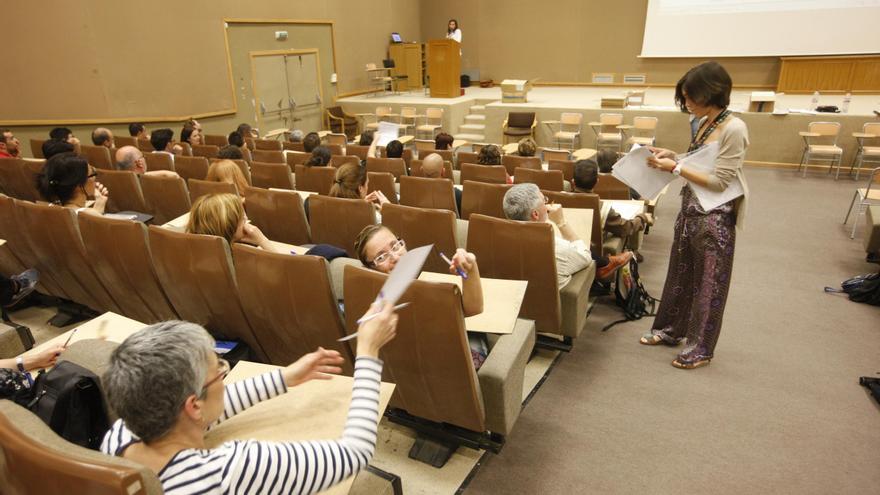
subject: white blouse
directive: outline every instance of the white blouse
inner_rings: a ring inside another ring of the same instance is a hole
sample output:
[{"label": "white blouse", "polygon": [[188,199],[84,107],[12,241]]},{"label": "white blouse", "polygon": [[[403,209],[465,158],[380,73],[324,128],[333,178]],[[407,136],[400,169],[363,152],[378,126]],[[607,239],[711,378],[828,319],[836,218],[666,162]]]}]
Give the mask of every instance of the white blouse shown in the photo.
[{"label": "white blouse", "polygon": [[462,38],[462,34],[461,30],[457,28],[451,33],[447,33],[446,38],[448,39],[452,39],[460,43]]}]

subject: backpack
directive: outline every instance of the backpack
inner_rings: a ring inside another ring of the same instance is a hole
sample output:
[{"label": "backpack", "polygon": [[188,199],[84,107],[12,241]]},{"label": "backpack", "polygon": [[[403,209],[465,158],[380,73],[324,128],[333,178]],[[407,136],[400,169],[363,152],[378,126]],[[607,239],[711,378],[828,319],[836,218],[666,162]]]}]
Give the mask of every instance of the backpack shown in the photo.
[{"label": "backpack", "polygon": [[105,433],[109,428],[109,421],[98,377],[90,371],[69,361],[60,361],[51,371],[40,373],[34,383],[34,397],[28,405],[29,409],[38,416],[56,433],[67,440],[81,446],[97,450]]},{"label": "backpack", "polygon": [[616,304],[622,308],[625,318],[606,325],[602,330],[603,332],[620,323],[637,320],[647,316],[656,316],[656,306],[659,300],[649,295],[639,277],[637,260],[633,257],[627,264],[619,268],[616,275],[615,290],[615,296]]},{"label": "backpack", "polygon": [[845,293],[852,301],[865,303],[876,306],[880,306],[880,272],[877,273],[861,275],[848,279],[841,283],[841,289],[835,289],[831,287],[825,287],[825,292],[830,293]]}]

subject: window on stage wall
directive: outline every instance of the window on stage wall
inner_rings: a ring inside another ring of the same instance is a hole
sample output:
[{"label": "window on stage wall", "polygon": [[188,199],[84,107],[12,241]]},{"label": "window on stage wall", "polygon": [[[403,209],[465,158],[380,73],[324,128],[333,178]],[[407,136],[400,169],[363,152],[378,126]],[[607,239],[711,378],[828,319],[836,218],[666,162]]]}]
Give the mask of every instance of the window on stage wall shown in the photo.
[{"label": "window on stage wall", "polygon": [[641,56],[646,57],[710,57],[765,56],[871,54],[880,52],[880,36],[877,31],[880,18],[880,0],[649,0]]}]

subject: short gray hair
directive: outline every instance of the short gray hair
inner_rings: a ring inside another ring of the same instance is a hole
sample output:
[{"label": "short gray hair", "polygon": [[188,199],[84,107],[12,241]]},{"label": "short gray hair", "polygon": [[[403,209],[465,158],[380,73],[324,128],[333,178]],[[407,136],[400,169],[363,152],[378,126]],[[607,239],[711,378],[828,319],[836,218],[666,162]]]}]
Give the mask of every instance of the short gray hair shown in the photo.
[{"label": "short gray hair", "polygon": [[512,186],[505,194],[503,200],[503,209],[506,216],[510,219],[524,221],[530,220],[530,216],[532,211],[537,209],[543,201],[543,196],[538,186],[532,183],[523,183]]},{"label": "short gray hair", "polygon": [[302,142],[304,138],[304,134],[302,130],[297,129],[292,131],[289,138],[290,142],[296,142],[294,143]]},{"label": "short gray hair", "polygon": [[131,170],[133,169],[138,158],[138,150],[135,146],[126,145],[119,149],[116,154],[116,168],[119,170]]},{"label": "short gray hair", "polygon": [[172,320],[151,325],[131,335],[112,352],[108,369],[103,376],[103,384],[111,407],[125,422],[127,427],[145,443],[161,438],[173,428],[187,398],[192,395],[199,395],[206,380],[214,343],[213,339],[204,328],[194,323]]}]

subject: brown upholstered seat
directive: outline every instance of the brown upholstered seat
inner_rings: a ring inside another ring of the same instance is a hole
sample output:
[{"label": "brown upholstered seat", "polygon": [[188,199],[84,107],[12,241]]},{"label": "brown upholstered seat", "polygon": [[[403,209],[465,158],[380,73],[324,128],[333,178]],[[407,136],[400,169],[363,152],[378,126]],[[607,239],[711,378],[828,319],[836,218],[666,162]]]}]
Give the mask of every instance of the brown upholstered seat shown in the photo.
[{"label": "brown upholstered seat", "polygon": [[452,180],[444,178],[430,178],[405,176],[400,178],[400,204],[415,207],[448,210],[457,214],[454,190]]},{"label": "brown upholstered seat", "polygon": [[141,175],[141,187],[149,213],[154,217],[152,223],[158,225],[166,223],[188,212],[191,207],[191,203],[186,183],[181,177],[158,177],[154,175]]},{"label": "brown upholstered seat", "polygon": [[255,161],[257,162],[280,163],[286,163],[284,152],[279,150],[256,150],[251,153],[252,157],[251,163]]},{"label": "brown upholstered seat", "polygon": [[593,210],[593,217],[591,233],[591,252],[601,256],[603,253],[602,247],[603,241],[600,210],[601,206],[599,195],[588,193],[580,193],[549,191],[544,190],[543,193],[551,202],[559,204],[565,208],[580,208]]},{"label": "brown upholstered seat", "polygon": [[208,144],[202,145],[192,145],[192,155],[197,156],[204,157],[209,159],[218,157],[220,147],[216,145]]},{"label": "brown upholstered seat", "polygon": [[290,170],[286,163],[266,163],[253,161],[250,168],[252,181],[255,187],[269,188],[288,189],[293,190],[294,188]]},{"label": "brown upholstered seat", "polygon": [[37,179],[35,169],[41,169],[45,162],[44,161],[36,162],[28,161],[17,158],[0,158],[0,189],[9,196],[28,201],[35,201],[43,199],[35,185]]},{"label": "brown upholstered seat", "polygon": [[148,242],[147,227],[140,222],[108,218],[95,215],[78,215],[78,222],[84,245],[88,258],[95,261],[92,266],[97,276],[118,303],[123,315],[147,324],[179,318],[167,298],[156,274]]},{"label": "brown upholstered seat", "polygon": [[108,456],[66,441],[55,433],[35,414],[9,400],[1,400],[0,405],[0,457],[0,478],[4,486],[4,493],[15,494],[35,493],[41,494],[78,492],[99,495],[157,495],[163,493],[161,485],[155,474],[146,467],[120,457]]},{"label": "brown upholstered seat", "polygon": [[344,133],[351,140],[358,132],[359,124],[356,117],[348,114],[343,110],[341,106],[334,106],[326,109],[326,117],[328,122],[328,126],[331,131],[335,133]]},{"label": "brown upholstered seat", "polygon": [[599,174],[598,179],[593,190],[594,193],[599,195],[600,198],[608,200],[631,200],[631,194],[628,186],[624,183],[612,175],[608,174]]},{"label": "brown upholstered seat", "polygon": [[[454,213],[450,211],[397,205],[386,205],[382,211],[382,223],[388,227],[412,248],[429,244],[434,244],[437,250],[451,257],[457,248],[456,233],[456,218]],[[448,264],[435,254],[430,254],[427,259],[424,266],[424,270],[442,273],[448,273]]]},{"label": "brown upholstered seat", "polygon": [[285,153],[285,159],[292,172],[297,164],[304,164],[308,161],[311,156],[311,153],[299,152],[294,151]]},{"label": "brown upholstered seat", "polygon": [[338,133],[333,132],[326,134],[323,138],[326,144],[335,145],[345,146],[347,144],[348,140],[347,136],[342,133]]},{"label": "brown upholstered seat", "polygon": [[297,142],[283,141],[282,144],[283,150],[287,150],[300,152],[304,152],[304,145],[301,141]]},{"label": "brown upholstered seat", "polygon": [[509,112],[508,116],[505,120],[502,126],[504,142],[510,137],[517,139],[527,136],[531,136],[534,140],[534,134],[537,121],[535,112]]},{"label": "brown upholstered seat", "polygon": [[255,144],[255,140],[253,137],[245,136],[244,135],[245,147],[251,151],[253,151],[256,149]]},{"label": "brown upholstered seat", "polygon": [[461,182],[469,181],[473,181],[497,184],[506,184],[507,172],[504,166],[500,165],[493,166],[491,165],[483,165],[468,163],[463,163],[461,166]]},{"label": "brown upholstered seat", "polygon": [[136,147],[144,153],[149,153],[155,151],[155,149],[149,139],[138,138],[136,142]]},{"label": "brown upholstered seat", "polygon": [[339,351],[346,360],[342,365],[345,374],[351,375],[353,371],[353,356],[348,346],[337,340],[345,335],[344,324],[332,289],[326,259],[317,256],[278,254],[237,243],[232,249],[243,309],[254,329],[257,340],[266,351],[270,363],[284,367],[320,347]]},{"label": "brown upholstered seat", "polygon": [[228,141],[228,137],[224,135],[216,135],[204,134],[203,139],[204,145],[208,145],[220,147],[223,147],[229,144]]},{"label": "brown upholstered seat", "polygon": [[330,151],[331,155],[346,155],[346,148],[344,145],[338,144],[325,143],[322,145]]},{"label": "brown upholstered seat", "polygon": [[557,170],[547,171],[539,169],[538,170],[527,168],[516,168],[514,176],[514,182],[518,184],[521,183],[534,183],[541,189],[556,191],[562,191],[564,188],[563,173]]},{"label": "brown upholstered seat", "polygon": [[107,212],[132,211],[146,213],[148,209],[145,202],[138,177],[135,173],[130,171],[104,170],[99,169],[97,172],[97,180],[108,189],[109,194],[107,206]]},{"label": "brown upholstered seat", "polygon": [[282,142],[278,140],[270,139],[255,139],[254,141],[255,149],[263,151],[279,151],[283,150]]},{"label": "brown upholstered seat", "polygon": [[358,156],[354,155],[333,155],[329,164],[333,167],[338,168],[345,164],[352,164],[358,166],[361,164],[361,160]]},{"label": "brown upholstered seat", "polygon": [[189,179],[187,182],[191,203],[195,203],[196,199],[204,195],[213,194],[239,194],[236,187],[233,183],[211,181],[195,179]]},{"label": "brown upholstered seat", "polygon": [[[390,406],[402,409],[413,415],[433,421],[452,424],[472,431],[481,432],[486,430],[486,415],[476,375],[473,368],[465,332],[460,290],[455,285],[414,281],[398,302],[412,302],[410,306],[398,313],[397,337],[383,347],[380,356],[384,361],[383,378],[396,384]],[[350,334],[356,330],[356,320],[370,307],[387,276],[371,270],[346,266],[344,286],[347,330]]]},{"label": "brown upholstered seat", "polygon": [[524,157],[516,155],[502,155],[502,164],[510,175],[515,175],[514,172],[516,168],[526,168],[536,170],[542,170],[542,164],[541,159],[535,156],[529,157]]},{"label": "brown upholstered seat", "polygon": [[[18,208],[14,199],[0,194],[0,239],[7,240],[3,247],[9,249],[9,254],[14,257],[12,263],[28,268],[37,266],[38,256],[31,246],[29,231],[22,223],[17,213]],[[37,287],[41,293],[63,298],[70,299],[59,282],[55,280],[51,273],[41,273],[39,283]],[[4,274],[10,275],[21,272],[17,271]]]},{"label": "brown upholstered seat", "polygon": [[202,180],[206,177],[209,167],[209,163],[207,158],[200,156],[194,156],[190,157],[180,156],[175,159],[175,170],[184,180],[193,179],[198,179]]},{"label": "brown upholstered seat", "polygon": [[[423,160],[419,159],[413,159],[410,165],[410,175],[417,177],[424,177],[422,170],[422,166]],[[454,176],[452,162],[450,161],[444,161],[444,178],[453,179]]]},{"label": "brown upholstered seat", "polygon": [[29,139],[32,152],[34,158],[45,159],[45,157],[42,151],[42,145],[47,140],[43,139],[33,139]]},{"label": "brown upholstered seat", "polygon": [[184,142],[178,142],[174,145],[179,146],[182,150],[180,154],[176,155],[177,157],[181,156],[190,157],[194,156],[192,151],[192,147],[190,143]]},{"label": "brown upholstered seat", "polygon": [[240,340],[248,344],[260,361],[266,361],[266,355],[256,338],[242,308],[228,244],[222,237],[183,233],[152,225],[149,232],[149,240],[157,275],[170,302],[182,319],[202,325],[216,335]]},{"label": "brown upholstered seat", "polygon": [[563,172],[563,177],[564,181],[569,182],[573,180],[574,168],[574,161],[570,160],[564,160],[552,159],[548,161],[548,170],[559,170]]},{"label": "brown upholstered seat", "polygon": [[320,167],[313,167],[300,164],[295,166],[295,182],[297,190],[316,192],[321,195],[328,195],[335,180],[336,168],[326,166]]},{"label": "brown upholstered seat", "polygon": [[398,204],[399,202],[396,190],[394,177],[392,174],[384,172],[367,172],[368,180],[367,179],[368,193],[376,190],[381,191],[392,204]]},{"label": "brown upholstered seat", "polygon": [[459,151],[456,155],[456,161],[455,163],[456,169],[461,169],[462,164],[469,163],[478,164],[478,152],[471,152]]},{"label": "brown upholstered seat", "polygon": [[454,162],[454,152],[451,150],[440,150],[432,149],[430,150],[422,151],[418,153],[418,158],[423,159],[429,155],[435,153],[441,156],[444,161]]},{"label": "brown upholstered seat", "polygon": [[543,160],[549,163],[551,161],[571,161],[571,151],[567,149],[542,148],[541,151],[543,156]]},{"label": "brown upholstered seat", "polygon": [[114,142],[117,148],[117,149],[126,146],[133,146],[137,147],[137,139],[133,136],[120,136],[114,136]]},{"label": "brown upholstered seat", "polygon": [[309,225],[305,215],[302,198],[294,191],[277,191],[253,187],[248,187],[243,193],[248,218],[269,238],[276,241],[297,245],[311,244]]},{"label": "brown upholstered seat", "polygon": [[113,170],[115,168],[113,164],[113,157],[109,149],[104,146],[92,146],[81,144],[81,153],[87,160],[89,164],[96,168],[101,169]]},{"label": "brown upholstered seat", "polygon": [[344,249],[351,258],[358,258],[354,249],[354,242],[357,236],[364,227],[376,223],[376,218],[372,204],[360,199],[345,199],[313,194],[309,199],[309,217],[313,242],[328,244]]},{"label": "brown upholstered seat", "polygon": [[366,164],[366,170],[369,172],[387,172],[393,174],[397,178],[403,175],[407,175],[405,161],[401,158],[380,158],[368,157]]},{"label": "brown upholstered seat", "polygon": [[511,186],[506,184],[493,184],[471,181],[463,182],[461,219],[468,220],[473,212],[498,218],[506,218],[503,209],[503,199],[504,195]]},{"label": "brown upholstered seat", "polygon": [[244,160],[248,163],[252,162],[253,161],[252,154],[251,150],[246,147],[241,147],[240,150],[242,154]]},{"label": "brown upholstered seat", "polygon": [[144,157],[146,161],[146,167],[148,171],[166,170],[175,171],[174,164],[174,157],[171,155],[166,153],[148,152],[144,152]]},{"label": "brown upholstered seat", "polygon": [[58,206],[16,201],[15,208],[20,224],[27,229],[31,247],[37,259],[36,267],[41,273],[49,273],[63,288],[73,301],[100,312],[109,311],[120,312],[120,308],[96,275],[92,268],[93,261],[86,253],[76,219],[77,214],[74,210]]},{"label": "brown upholstered seat", "polygon": [[[235,159],[231,161],[237,165],[245,178],[248,184],[251,185],[252,183],[252,178],[249,162],[243,159]],[[212,163],[218,160],[216,159],[211,159],[210,162]]]},{"label": "brown upholstered seat", "polygon": [[346,156],[355,156],[362,160],[366,160],[368,152],[370,146],[366,146],[354,144],[350,144],[346,146]]}]

